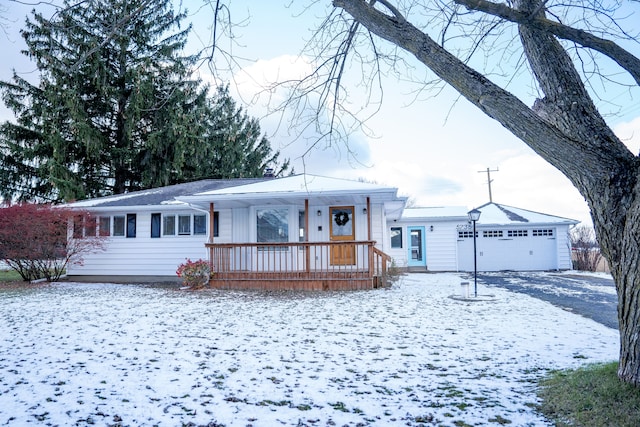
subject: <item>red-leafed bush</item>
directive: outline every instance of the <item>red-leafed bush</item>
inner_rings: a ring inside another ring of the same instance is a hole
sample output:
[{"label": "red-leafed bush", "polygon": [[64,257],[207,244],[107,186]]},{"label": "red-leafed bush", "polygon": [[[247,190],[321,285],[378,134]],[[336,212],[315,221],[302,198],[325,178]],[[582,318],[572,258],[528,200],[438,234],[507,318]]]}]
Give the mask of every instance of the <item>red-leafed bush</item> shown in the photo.
[{"label": "red-leafed bush", "polygon": [[58,280],[69,264],[81,264],[83,255],[102,250],[104,246],[104,238],[84,233],[81,238],[76,234],[78,229],[88,230],[87,224],[95,224],[95,219],[87,212],[41,204],[17,204],[0,208],[0,258],[20,274],[25,281],[44,278],[50,281]]},{"label": "red-leafed bush", "polygon": [[177,276],[183,279],[183,283],[190,288],[197,289],[204,287],[208,283],[210,276],[210,267],[208,262],[201,259],[194,261],[187,259],[185,263],[180,264],[176,272]]}]

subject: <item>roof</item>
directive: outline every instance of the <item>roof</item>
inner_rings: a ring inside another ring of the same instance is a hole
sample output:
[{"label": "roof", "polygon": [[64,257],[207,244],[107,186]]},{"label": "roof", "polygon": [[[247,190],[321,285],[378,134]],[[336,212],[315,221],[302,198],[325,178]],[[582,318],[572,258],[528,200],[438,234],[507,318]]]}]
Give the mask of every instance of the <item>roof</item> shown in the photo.
[{"label": "roof", "polygon": [[481,213],[478,225],[521,225],[566,224],[571,225],[580,223],[579,221],[567,218],[545,214],[528,210],[491,202],[477,208]]},{"label": "roof", "polygon": [[438,207],[423,207],[405,208],[402,217],[403,220],[418,220],[427,219],[432,220],[445,219],[449,220],[466,219],[468,216],[468,209],[464,206],[442,206]]},{"label": "roof", "polygon": [[181,197],[177,199],[191,204],[202,204],[212,202],[227,207],[239,207],[258,204],[284,204],[292,201],[308,199],[314,204],[331,205],[335,206],[348,203],[365,203],[367,198],[372,202],[384,203],[388,214],[392,217],[400,217],[407,198],[397,196],[397,188],[379,185],[366,182],[306,174],[300,174],[237,186],[209,190]]},{"label": "roof", "polygon": [[145,190],[136,191],[122,194],[91,199],[84,200],[67,204],[69,207],[88,208],[150,206],[165,205],[179,203],[176,198],[205,191],[209,191],[268,180],[272,180],[272,178],[237,178],[235,179],[208,179]]},{"label": "roof", "polygon": [[387,214],[391,219],[400,217],[406,201],[405,197],[397,197],[397,188],[364,182],[305,174],[276,178],[248,178],[203,180],[163,187],[80,201],[68,204],[69,207],[107,209],[177,205],[184,206],[188,204],[206,207],[212,202],[218,207],[228,208],[258,204],[288,204],[294,201],[309,199],[314,203],[338,206],[342,204],[365,203],[368,197],[371,202],[384,203]]}]

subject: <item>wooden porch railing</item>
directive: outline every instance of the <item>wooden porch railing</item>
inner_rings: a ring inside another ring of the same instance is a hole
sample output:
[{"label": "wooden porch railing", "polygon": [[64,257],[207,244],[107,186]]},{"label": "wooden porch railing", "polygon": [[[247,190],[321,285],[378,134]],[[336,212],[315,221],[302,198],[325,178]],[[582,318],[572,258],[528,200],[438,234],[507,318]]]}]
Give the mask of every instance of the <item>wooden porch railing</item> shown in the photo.
[{"label": "wooden porch railing", "polygon": [[337,242],[297,242],[275,243],[207,243],[212,274],[211,287],[229,289],[286,289],[325,290],[369,289],[386,285],[387,270],[391,260],[389,256],[375,247],[375,241],[341,241]]}]

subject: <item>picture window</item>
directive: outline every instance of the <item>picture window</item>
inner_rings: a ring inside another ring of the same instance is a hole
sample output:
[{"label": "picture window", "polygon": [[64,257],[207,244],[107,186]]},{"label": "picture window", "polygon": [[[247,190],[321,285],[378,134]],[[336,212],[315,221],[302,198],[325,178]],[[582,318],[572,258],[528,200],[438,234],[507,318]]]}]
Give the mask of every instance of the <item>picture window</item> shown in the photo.
[{"label": "picture window", "polygon": [[256,211],[257,227],[257,242],[289,242],[288,229],[288,209],[259,209]]}]

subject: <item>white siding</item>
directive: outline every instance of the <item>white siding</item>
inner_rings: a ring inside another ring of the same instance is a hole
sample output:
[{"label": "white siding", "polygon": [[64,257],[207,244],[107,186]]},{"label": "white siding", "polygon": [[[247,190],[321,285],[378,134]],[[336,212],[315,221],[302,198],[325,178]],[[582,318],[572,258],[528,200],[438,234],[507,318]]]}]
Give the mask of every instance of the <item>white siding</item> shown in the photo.
[{"label": "white siding", "polygon": [[424,237],[426,245],[426,263],[428,271],[457,271],[457,246],[456,242],[457,234],[456,228],[458,221],[426,221],[398,221],[389,223],[388,232],[390,232],[391,227],[402,227],[402,248],[391,248],[388,241],[389,250],[387,253],[393,257],[394,261],[398,267],[406,267],[408,264],[408,227],[424,227],[425,230]]},{"label": "white siding", "polygon": [[[389,248],[391,243],[387,242],[386,217],[382,204],[371,204],[370,208],[371,210],[371,240],[376,242],[376,247],[386,253],[388,248]],[[367,230],[365,230],[365,236],[363,240],[367,239]],[[364,222],[366,227],[366,218]]]},{"label": "white siding", "polygon": [[[432,271],[457,271],[457,244],[456,240],[457,236],[456,222],[435,222],[426,226],[426,233],[427,270]],[[433,231],[429,231],[431,226],[433,226]]]},{"label": "white siding", "polygon": [[[250,226],[251,222],[249,219],[249,208],[238,208],[232,210],[232,222],[228,225],[231,231],[231,239],[220,241],[224,243],[245,243],[250,242],[251,231]],[[253,220],[253,234],[255,237],[255,220]]]},{"label": "white siding", "polygon": [[558,226],[557,238],[558,268],[561,270],[568,270],[573,268],[571,257],[571,248],[569,232],[569,226]]},{"label": "white siding", "polygon": [[[164,236],[157,238],[150,238],[151,212],[137,212],[136,217],[136,237],[132,238],[113,236],[108,238],[105,251],[84,256],[83,265],[68,266],[68,275],[100,275],[123,276],[133,275],[148,276],[174,276],[178,266],[188,258],[193,259],[207,259],[208,255],[204,245],[207,240],[207,235],[186,235]],[[203,213],[191,210],[173,211],[169,215],[190,215]],[[114,213],[110,211],[109,216],[120,215],[133,212]]]}]

